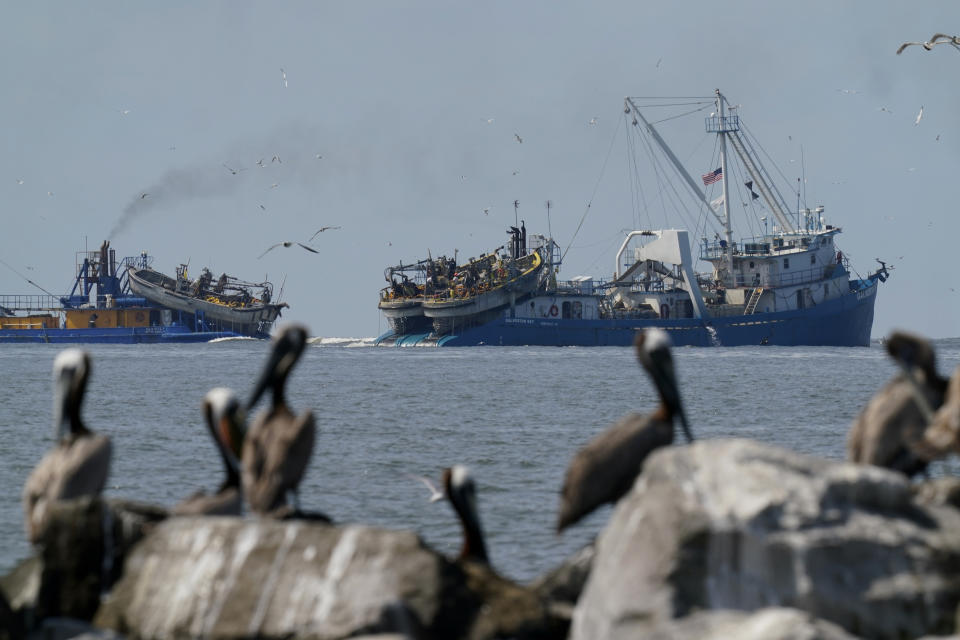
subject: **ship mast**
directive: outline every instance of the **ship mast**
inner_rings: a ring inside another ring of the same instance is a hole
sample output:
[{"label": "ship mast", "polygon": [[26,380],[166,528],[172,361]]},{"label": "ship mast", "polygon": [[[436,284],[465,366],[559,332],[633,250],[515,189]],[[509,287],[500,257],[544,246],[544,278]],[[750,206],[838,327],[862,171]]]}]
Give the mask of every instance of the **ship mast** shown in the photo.
[{"label": "ship mast", "polygon": [[726,150],[726,133],[731,130],[735,131],[739,127],[738,116],[733,116],[728,119],[725,115],[725,99],[718,89],[716,89],[717,103],[717,112],[719,120],[716,130],[720,138],[720,155],[722,183],[723,208],[724,212],[723,221],[724,231],[727,245],[726,249],[728,272],[728,278],[727,287],[735,286],[732,231],[729,204],[729,189],[727,179],[728,174]]}]

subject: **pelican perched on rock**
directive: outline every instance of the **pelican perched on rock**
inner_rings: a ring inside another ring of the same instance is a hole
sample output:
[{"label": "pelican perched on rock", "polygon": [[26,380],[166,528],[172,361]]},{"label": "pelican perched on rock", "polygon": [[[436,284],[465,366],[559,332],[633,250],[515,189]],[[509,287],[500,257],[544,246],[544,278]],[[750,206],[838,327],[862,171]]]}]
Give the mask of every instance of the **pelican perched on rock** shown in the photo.
[{"label": "pelican perched on rock", "polygon": [[232,390],[224,387],[216,387],[207,393],[203,401],[203,410],[205,421],[218,451],[222,458],[227,476],[215,494],[209,495],[201,490],[172,509],[173,515],[242,515],[242,501],[239,460],[243,439],[242,426],[244,422],[244,413],[239,400]]},{"label": "pelican perched on rock", "polygon": [[54,362],[54,424],[57,442],[53,449],[46,454],[27,479],[22,495],[27,533],[31,542],[38,542],[42,537],[48,508],[53,501],[98,495],[102,490],[108,477],[111,454],[111,442],[107,436],[93,433],[81,422],[80,409],[91,370],[91,360],[88,352],[78,349],[66,349],[58,354]]},{"label": "pelican perched on rock", "polygon": [[900,471],[909,476],[922,472],[934,457],[922,444],[923,434],[935,411],[943,402],[947,381],[936,370],[935,354],[931,343],[919,336],[903,332],[895,332],[884,342],[888,352],[903,371],[902,375],[895,377],[873,396],[854,421],[848,436],[848,453],[851,461],[863,464],[870,464]]},{"label": "pelican perched on rock", "polygon": [[444,469],[442,479],[443,490],[459,519],[463,529],[463,543],[458,559],[463,560],[470,560],[489,565],[489,560],[476,506],[476,491],[475,484],[468,468],[462,465],[456,465],[449,468]]},{"label": "pelican perched on rock", "polygon": [[464,637],[490,638],[545,637],[566,637],[569,619],[548,608],[540,593],[534,589],[519,585],[501,576],[491,567],[477,510],[476,489],[471,473],[466,466],[457,465],[443,470],[442,481],[443,491],[461,522],[464,538],[462,547],[457,558],[457,567],[464,573],[466,589],[483,603]]},{"label": "pelican perched on rock", "polygon": [[648,329],[637,334],[635,346],[638,359],[653,381],[660,397],[660,404],[655,411],[647,415],[631,413],[597,436],[577,452],[569,464],[564,478],[557,524],[558,532],[576,522],[599,506],[619,500],[632,486],[642,470],[645,459],[653,449],[672,444],[674,437],[674,418],[678,417],[688,443],[693,440],[682,406],[670,349],[670,340],[665,331],[658,329]]},{"label": "pelican perched on rock", "polygon": [[287,377],[306,346],[308,335],[306,328],[299,325],[287,325],[275,336],[271,354],[247,405],[248,412],[269,387],[272,391],[271,407],[257,416],[245,437],[242,450],[242,487],[249,506],[255,513],[276,515],[287,506],[286,493],[291,492],[296,500],[296,491],[311,457],[315,436],[315,423],[312,411],[308,410],[297,417],[285,402],[284,391]]}]

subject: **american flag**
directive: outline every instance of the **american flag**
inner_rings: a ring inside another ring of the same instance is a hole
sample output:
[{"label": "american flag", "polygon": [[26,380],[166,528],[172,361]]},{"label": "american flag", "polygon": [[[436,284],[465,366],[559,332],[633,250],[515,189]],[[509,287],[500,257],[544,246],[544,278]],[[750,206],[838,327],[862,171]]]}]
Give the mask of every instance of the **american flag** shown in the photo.
[{"label": "american flag", "polygon": [[702,180],[705,186],[712,184],[722,179],[722,168],[718,168],[711,172],[702,175]]}]

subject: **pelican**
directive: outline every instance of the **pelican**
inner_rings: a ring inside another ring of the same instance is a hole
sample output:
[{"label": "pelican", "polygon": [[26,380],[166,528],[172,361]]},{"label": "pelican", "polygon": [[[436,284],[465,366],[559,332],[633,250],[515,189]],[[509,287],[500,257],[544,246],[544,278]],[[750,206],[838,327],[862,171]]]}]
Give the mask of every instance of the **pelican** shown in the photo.
[{"label": "pelican", "polygon": [[576,522],[602,504],[616,502],[629,490],[642,470],[645,459],[653,449],[672,444],[674,437],[674,417],[679,417],[684,434],[689,443],[693,440],[682,406],[670,350],[670,339],[664,330],[649,329],[637,334],[635,344],[638,359],[653,381],[660,397],[660,404],[654,412],[648,415],[631,413],[597,436],[577,452],[569,464],[564,478],[557,524],[558,532]]},{"label": "pelican", "polygon": [[909,46],[918,45],[922,46],[925,50],[930,51],[936,44],[950,44],[960,52],[960,37],[940,33],[936,33],[926,42],[905,42],[897,49],[896,54],[899,55]]},{"label": "pelican", "polygon": [[223,460],[227,476],[215,494],[208,495],[201,490],[173,508],[172,513],[176,515],[242,515],[242,498],[240,488],[240,466],[239,459],[243,439],[242,430],[244,414],[238,398],[232,390],[224,387],[216,387],[207,393],[203,401],[203,411],[206,425]]},{"label": "pelican", "polygon": [[65,349],[54,360],[54,424],[57,442],[53,450],[46,454],[28,478],[22,493],[28,539],[36,543],[42,538],[48,506],[55,501],[100,494],[108,477],[111,453],[111,442],[107,436],[93,433],[81,422],[80,409],[91,370],[91,360],[88,352],[78,349]]},{"label": "pelican", "polygon": [[900,471],[910,476],[924,471],[932,457],[921,443],[924,431],[932,418],[934,410],[942,404],[947,381],[937,373],[934,352],[931,344],[921,337],[904,332],[895,332],[884,342],[888,352],[903,370],[903,374],[889,381],[868,403],[854,421],[848,436],[848,453],[851,461],[863,464],[870,464]]},{"label": "pelican", "polygon": [[288,248],[294,245],[298,245],[304,249],[313,253],[319,253],[319,251],[305,244],[298,242],[288,241],[284,241],[275,244],[271,246],[261,254],[257,257],[260,259],[265,255],[277,247],[281,247]]},{"label": "pelican", "polygon": [[288,325],[275,336],[271,354],[246,407],[248,412],[270,387],[273,395],[271,407],[257,416],[245,437],[242,450],[242,487],[250,508],[258,514],[268,514],[286,506],[286,492],[292,492],[296,504],[296,489],[303,476],[312,452],[315,435],[315,423],[312,411],[308,410],[297,417],[285,402],[284,389],[287,377],[306,346],[308,334],[305,327],[298,325]]},{"label": "pelican", "polygon": [[457,515],[463,528],[464,540],[458,559],[475,561],[484,564],[490,564],[476,506],[476,491],[473,479],[468,468],[462,465],[456,465],[449,468],[444,469],[442,479],[443,488],[449,501]]}]

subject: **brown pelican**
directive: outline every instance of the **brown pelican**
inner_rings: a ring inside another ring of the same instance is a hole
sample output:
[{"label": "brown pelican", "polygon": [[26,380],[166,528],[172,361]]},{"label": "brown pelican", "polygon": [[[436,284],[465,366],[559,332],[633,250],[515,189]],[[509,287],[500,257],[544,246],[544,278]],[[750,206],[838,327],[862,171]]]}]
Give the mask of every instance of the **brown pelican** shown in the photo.
[{"label": "brown pelican", "polygon": [[557,524],[558,533],[603,504],[616,502],[629,490],[642,470],[645,459],[653,449],[672,444],[674,437],[674,417],[679,417],[684,434],[688,442],[694,441],[682,407],[670,350],[670,340],[665,331],[658,329],[648,329],[637,334],[635,344],[638,360],[652,379],[660,397],[660,406],[650,415],[631,413],[597,436],[577,452],[569,464],[564,478]]},{"label": "brown pelican", "polygon": [[443,470],[442,484],[447,497],[462,524],[464,539],[458,559],[463,560],[470,560],[489,565],[489,560],[476,506],[476,491],[474,482],[468,468],[462,465],[457,465]]},{"label": "brown pelican", "polygon": [[242,450],[242,484],[244,494],[251,509],[258,514],[268,514],[286,506],[286,492],[295,492],[310,459],[315,438],[315,423],[312,411],[308,410],[297,417],[285,402],[284,389],[287,377],[306,346],[308,334],[305,327],[298,325],[287,325],[275,336],[271,354],[247,405],[248,412],[268,388],[272,388],[272,406],[257,416],[245,437]]},{"label": "brown pelican", "polygon": [[933,411],[942,404],[947,381],[937,373],[934,350],[930,342],[918,336],[904,332],[895,332],[886,340],[885,347],[904,372],[890,381],[870,400],[854,421],[848,436],[848,453],[851,461],[863,464],[870,464],[900,471],[910,476],[924,471],[932,457],[924,448],[921,442],[924,432],[933,415]]},{"label": "brown pelican", "polygon": [[547,608],[541,594],[534,589],[519,585],[499,575],[490,565],[477,510],[475,485],[468,468],[460,464],[443,470],[442,487],[463,528],[464,536],[463,545],[457,559],[457,566],[463,573],[467,590],[482,603],[463,637],[502,638],[529,637],[565,637],[569,622]]},{"label": "brown pelican", "polygon": [[205,421],[226,469],[226,478],[215,494],[209,495],[201,490],[172,509],[173,515],[242,515],[242,497],[240,487],[240,465],[239,460],[243,438],[242,427],[244,420],[243,410],[238,399],[232,390],[218,386],[207,393],[203,401],[203,410]]},{"label": "brown pelican", "polygon": [[102,490],[109,472],[111,445],[108,436],[95,434],[81,422],[80,408],[91,370],[91,361],[88,352],[77,349],[66,349],[58,354],[54,362],[54,424],[57,442],[53,450],[47,453],[27,479],[22,495],[27,533],[31,542],[39,541],[43,532],[47,510],[53,501],[98,495]]}]

